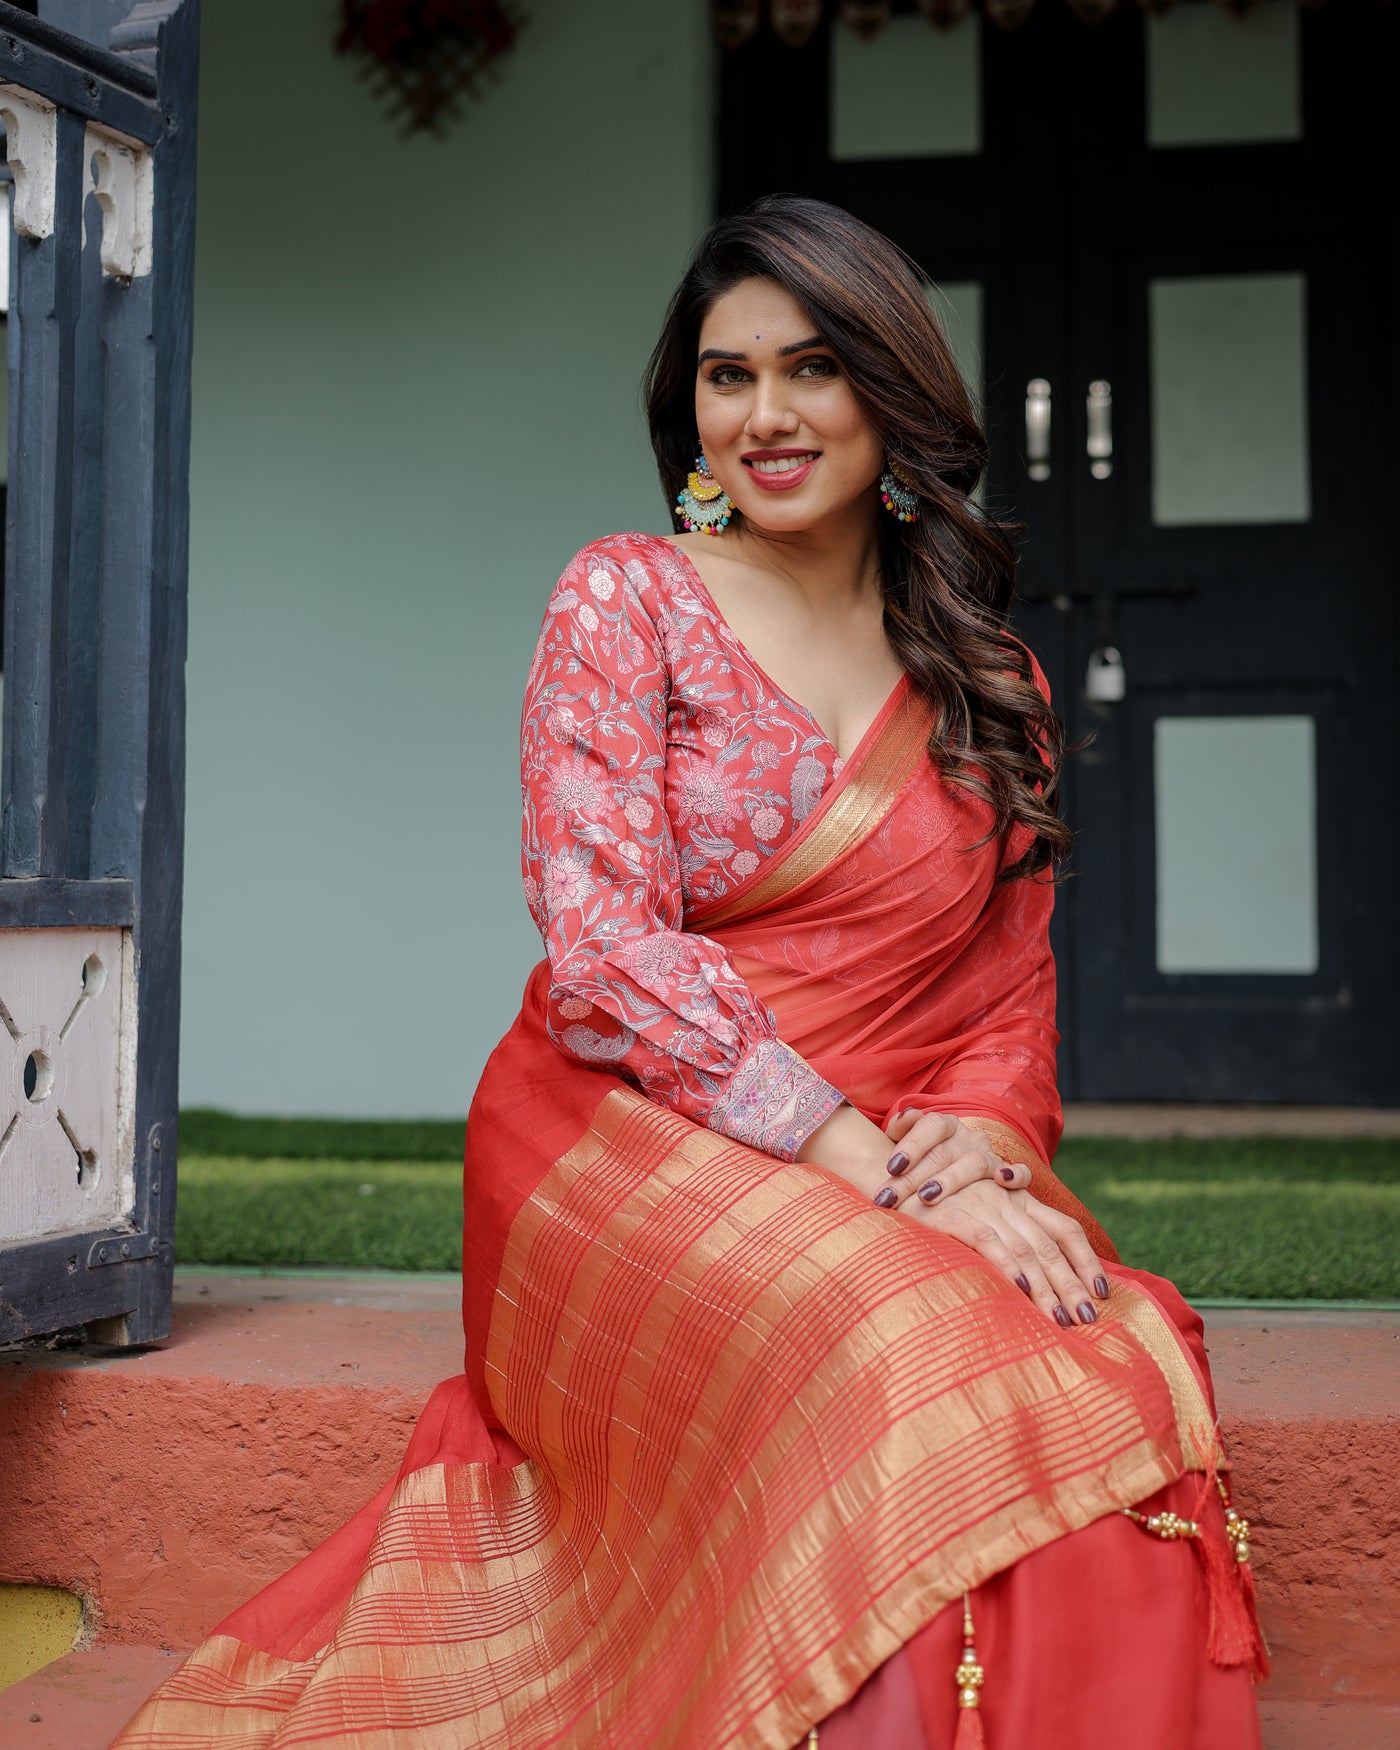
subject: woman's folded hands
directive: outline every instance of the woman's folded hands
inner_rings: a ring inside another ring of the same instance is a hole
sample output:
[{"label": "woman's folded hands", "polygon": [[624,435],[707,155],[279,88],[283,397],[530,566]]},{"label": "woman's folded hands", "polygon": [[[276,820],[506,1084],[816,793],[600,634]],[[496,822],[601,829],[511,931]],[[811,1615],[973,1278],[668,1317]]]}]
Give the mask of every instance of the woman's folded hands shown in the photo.
[{"label": "woman's folded hands", "polygon": [[797,1158],[829,1167],[884,1209],[898,1210],[969,1245],[1063,1328],[1095,1321],[1094,1302],[1108,1297],[1108,1280],[1078,1221],[1038,1201],[1028,1190],[1033,1175],[1027,1164],[1002,1159],[987,1136],[948,1114],[908,1109],[897,1114],[884,1131],[849,1104],[838,1109],[808,1139]]}]

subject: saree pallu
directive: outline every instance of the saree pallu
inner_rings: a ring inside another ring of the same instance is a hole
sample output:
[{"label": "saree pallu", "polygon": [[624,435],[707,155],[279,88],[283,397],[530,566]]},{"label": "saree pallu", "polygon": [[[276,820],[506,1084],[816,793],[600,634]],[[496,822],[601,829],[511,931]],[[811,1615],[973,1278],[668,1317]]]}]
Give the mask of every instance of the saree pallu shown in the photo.
[{"label": "saree pallu", "polygon": [[[873,1206],[823,1167],[788,1163],[694,1124],[559,1050],[546,1032],[547,965],[539,966],[477,1089],[467,1130],[463,1288],[466,1369],[430,1397],[398,1474],[344,1529],[225,1621],[143,1708],[118,1742],[127,1750],[339,1744],[378,1750],[784,1749],[830,1718],[833,1747],[901,1666],[894,1656],[937,1640],[951,1600],[1149,1497],[1193,1507],[1223,1548],[1223,1523],[1209,1490],[1220,1456],[1197,1326],[1170,1286],[1122,1269],[1100,1234],[1113,1291],[1097,1323],[1063,1332],[961,1242]],[[993,891],[998,852],[967,853],[977,804],[942,784],[925,752],[928,710],[901,684],[799,834],[696,926],[721,939],[776,1013],[781,1035],[874,1118],[907,1103],[945,1108],[949,1092],[1035,1174],[1035,1193],[1089,1219],[1050,1170],[1058,1107],[1005,1025],[1008,1006],[1043,1030],[1044,893],[1025,881]],[[1171,1553],[1117,1518],[1155,1559]],[[734,1097],[773,1098],[761,1084]]]}]

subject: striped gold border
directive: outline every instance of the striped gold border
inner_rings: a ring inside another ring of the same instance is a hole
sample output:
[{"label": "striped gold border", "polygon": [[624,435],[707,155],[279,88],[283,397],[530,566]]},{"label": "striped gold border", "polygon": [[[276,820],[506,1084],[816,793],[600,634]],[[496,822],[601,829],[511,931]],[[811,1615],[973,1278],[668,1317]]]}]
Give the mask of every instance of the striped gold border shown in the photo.
[{"label": "striped gold border", "polygon": [[849,852],[880,825],[926,749],[933,720],[933,707],[907,678],[887,720],[857,762],[845,766],[827,807],[814,818],[809,831],[797,833],[767,864],[763,874],[750,885],[740,888],[714,910],[694,915],[690,926],[705,929],[763,910],[784,897]]},{"label": "striped gold border", "polygon": [[1055,1174],[1053,1169],[1043,1158],[1039,1149],[1011,1127],[1001,1122],[978,1115],[955,1114],[965,1125],[988,1136],[999,1156],[1009,1163],[1019,1163],[1030,1167],[1032,1174],[1031,1193],[1040,1201],[1072,1217],[1083,1227],[1091,1245],[1098,1256],[1111,1262],[1119,1262],[1119,1254],[1111,1239],[1096,1218]]}]

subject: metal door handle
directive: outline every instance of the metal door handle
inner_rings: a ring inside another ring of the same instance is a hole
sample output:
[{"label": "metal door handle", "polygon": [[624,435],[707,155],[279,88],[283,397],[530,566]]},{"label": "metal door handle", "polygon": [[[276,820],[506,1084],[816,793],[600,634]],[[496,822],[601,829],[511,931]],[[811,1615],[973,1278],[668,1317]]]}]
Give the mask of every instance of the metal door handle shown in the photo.
[{"label": "metal door handle", "polygon": [[1050,476],[1051,408],[1051,386],[1048,380],[1038,376],[1027,383],[1025,409],[1026,454],[1029,478],[1041,482]]},{"label": "metal door handle", "polygon": [[1112,408],[1112,386],[1107,380],[1097,379],[1089,384],[1087,399],[1087,454],[1090,460],[1090,474],[1097,479],[1106,479],[1111,475],[1113,467]]}]

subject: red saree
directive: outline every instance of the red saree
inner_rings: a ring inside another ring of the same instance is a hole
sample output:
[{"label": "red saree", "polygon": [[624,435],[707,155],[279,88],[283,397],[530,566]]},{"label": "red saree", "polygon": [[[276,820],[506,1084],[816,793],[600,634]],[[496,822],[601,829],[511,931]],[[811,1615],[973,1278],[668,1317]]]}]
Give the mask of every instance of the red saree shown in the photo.
[{"label": "red saree", "polygon": [[[398,1475],[347,1527],[227,1620],[154,1695],[118,1741],[127,1750],[339,1744],[386,1750],[789,1747],[820,1723],[826,1750],[878,1738],[882,1750],[952,1743],[962,1594],[972,1588],[987,1667],[985,1718],[990,1750],[1011,1750],[1038,1719],[1036,1750],[1112,1742],[1117,1750],[1244,1750],[1257,1741],[1246,1665],[1254,1649],[1211,1483],[1220,1458],[1197,1324],[1168,1285],[1120,1268],[1110,1246],[1050,1169],[1058,1112],[1053,1088],[977,1041],[1048,967],[1044,888],[1027,881],[996,888],[997,846],[975,851],[980,805],[941,782],[924,752],[928,710],[902,682],[820,806],[752,881],[688,923],[723,941],[798,1051],[872,1117],[959,1089],[962,1110],[1034,1167],[1036,1194],[1082,1215],[1107,1262],[1113,1293],[1097,1323],[1063,1332],[961,1243],[874,1207],[821,1167],[791,1164],[707,1130],[559,1051],[545,1033],[546,965],[531,975],[520,1016],[487,1065],[468,1122],[463,1281],[466,1369],[432,1394]],[[1097,1609],[1113,1619],[1099,1664],[1141,1636],[1121,1675],[1135,1702],[1121,1720],[1081,1719],[1061,1696],[1085,1662],[1061,1653]],[[1116,1511],[1149,1501],[1200,1521],[1211,1561],[1149,1536]]]}]

